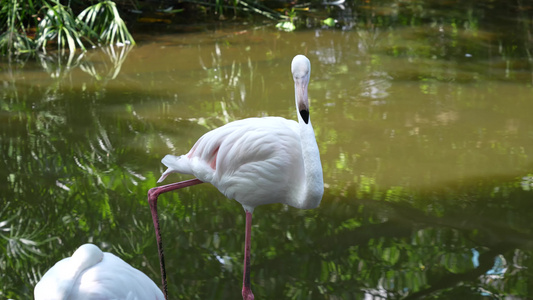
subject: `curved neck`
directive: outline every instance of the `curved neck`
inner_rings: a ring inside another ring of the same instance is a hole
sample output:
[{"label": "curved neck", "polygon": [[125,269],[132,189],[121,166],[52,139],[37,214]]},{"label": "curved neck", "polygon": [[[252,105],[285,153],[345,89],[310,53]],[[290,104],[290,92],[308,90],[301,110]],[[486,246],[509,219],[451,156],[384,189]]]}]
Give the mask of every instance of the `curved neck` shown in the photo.
[{"label": "curved neck", "polygon": [[324,190],[323,175],[319,151],[314,132],[310,118],[307,124],[299,116],[300,138],[301,138],[302,156],[304,164],[305,178],[305,182],[298,199],[298,208],[307,209],[314,208],[319,205],[323,195]]}]

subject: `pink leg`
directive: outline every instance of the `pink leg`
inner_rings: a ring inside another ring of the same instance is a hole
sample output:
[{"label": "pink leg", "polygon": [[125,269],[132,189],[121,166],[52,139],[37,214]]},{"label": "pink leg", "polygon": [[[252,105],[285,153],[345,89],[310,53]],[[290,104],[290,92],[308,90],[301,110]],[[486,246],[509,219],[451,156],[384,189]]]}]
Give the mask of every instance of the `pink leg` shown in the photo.
[{"label": "pink leg", "polygon": [[160,260],[160,265],[162,277],[163,292],[165,296],[165,299],[168,299],[168,292],[164,259],[163,248],[158,216],[157,209],[157,205],[158,195],[175,190],[194,185],[204,183],[198,179],[192,179],[184,181],[170,184],[153,188],[148,191],[148,200],[151,211],[152,216],[155,229],[156,237],[158,248]]},{"label": "pink leg", "polygon": [[245,209],[246,215],[246,220],[245,243],[245,255],[244,262],[243,281],[243,285],[242,292],[243,300],[253,300],[254,296],[251,289],[250,272],[250,260],[251,238],[251,231],[252,217],[252,213],[246,210]]}]

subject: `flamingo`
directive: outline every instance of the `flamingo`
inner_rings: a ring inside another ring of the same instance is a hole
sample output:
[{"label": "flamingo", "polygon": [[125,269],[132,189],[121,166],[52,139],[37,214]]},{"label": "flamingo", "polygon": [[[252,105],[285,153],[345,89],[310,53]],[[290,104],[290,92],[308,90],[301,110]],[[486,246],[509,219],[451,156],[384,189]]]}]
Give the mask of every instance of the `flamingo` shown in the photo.
[{"label": "flamingo", "polygon": [[274,203],[282,203],[301,209],[314,209],[320,204],[324,190],[323,176],[319,152],[310,117],[308,95],[307,89],[310,77],[311,65],[309,59],[302,55],[296,55],[292,61],[291,68],[295,86],[295,100],[298,122],[278,117],[250,118],[232,122],[206,133],[198,140],[187,154],[179,156],[167,155],[161,161],[167,168],[157,183],[161,182],[171,173],[191,174],[197,178],[149,189],[148,200],[150,206],[158,244],[164,294],[167,298],[167,286],[163,251],[157,211],[157,199],[160,194],[174,190],[206,182],[211,183],[228,198],[237,200],[243,207],[246,215],[245,244],[242,297],[246,300],[255,299],[251,289],[250,272],[250,253],[252,214],[256,206]]},{"label": "flamingo", "polygon": [[150,278],[118,257],[108,252],[103,252],[96,246],[92,244],[84,244],[77,249],[72,256],[61,260],[45,273],[34,289],[34,300],[65,300],[69,299],[88,300],[110,300],[114,299],[141,300],[164,300],[164,294]]}]

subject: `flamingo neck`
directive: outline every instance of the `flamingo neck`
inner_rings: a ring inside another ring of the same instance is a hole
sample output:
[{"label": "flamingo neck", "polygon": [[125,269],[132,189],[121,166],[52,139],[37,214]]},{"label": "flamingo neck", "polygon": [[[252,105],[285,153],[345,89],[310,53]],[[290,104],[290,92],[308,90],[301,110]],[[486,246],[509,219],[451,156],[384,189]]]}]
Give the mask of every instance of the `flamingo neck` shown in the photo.
[{"label": "flamingo neck", "polygon": [[304,165],[305,178],[305,182],[298,198],[298,202],[296,207],[303,209],[308,209],[315,208],[319,205],[323,195],[324,189],[322,168],[321,164],[319,151],[314,132],[310,118],[307,124],[299,117],[300,133],[302,152],[302,157]]}]

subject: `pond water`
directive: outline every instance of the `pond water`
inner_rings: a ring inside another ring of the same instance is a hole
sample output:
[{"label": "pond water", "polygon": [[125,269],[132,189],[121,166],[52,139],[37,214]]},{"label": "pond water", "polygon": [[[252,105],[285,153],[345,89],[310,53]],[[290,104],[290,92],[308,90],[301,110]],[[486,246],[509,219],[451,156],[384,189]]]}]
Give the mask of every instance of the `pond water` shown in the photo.
[{"label": "pond water", "polygon": [[[47,269],[87,241],[116,254],[160,283],[157,249],[146,195],[164,169],[159,160],[167,153],[184,154],[202,134],[228,122],[248,117],[277,116],[296,120],[290,63],[295,54],[306,54],[313,65],[309,90],[312,118],[323,164],[325,191],[320,207],[312,210],[300,210],[277,204],[256,208],[252,238],[252,288],[257,299],[506,298],[527,299],[533,291],[533,191],[533,27],[532,8],[502,4],[428,4],[416,1],[402,4],[348,6],[331,10],[339,24],[334,28],[311,26],[291,33],[276,31],[272,24],[257,27],[219,26],[193,33],[137,36],[139,44],[134,47],[107,47],[69,55],[51,54],[34,59],[5,59],[0,62],[0,139],[1,154],[0,263],[1,279],[0,298],[31,299],[34,286]],[[215,187],[205,184],[161,196],[159,202],[171,299],[239,299],[241,291],[245,217],[241,205],[221,195]],[[171,175],[167,182],[187,179],[191,176]]]}]

